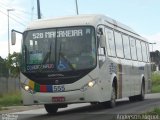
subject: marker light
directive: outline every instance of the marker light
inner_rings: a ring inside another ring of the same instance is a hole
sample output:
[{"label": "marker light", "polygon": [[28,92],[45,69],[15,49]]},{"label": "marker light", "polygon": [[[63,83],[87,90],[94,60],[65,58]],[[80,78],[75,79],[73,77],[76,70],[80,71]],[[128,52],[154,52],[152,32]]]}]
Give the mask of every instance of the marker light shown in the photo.
[{"label": "marker light", "polygon": [[90,81],[88,84],[89,87],[93,87],[94,86],[96,82],[94,81]]}]

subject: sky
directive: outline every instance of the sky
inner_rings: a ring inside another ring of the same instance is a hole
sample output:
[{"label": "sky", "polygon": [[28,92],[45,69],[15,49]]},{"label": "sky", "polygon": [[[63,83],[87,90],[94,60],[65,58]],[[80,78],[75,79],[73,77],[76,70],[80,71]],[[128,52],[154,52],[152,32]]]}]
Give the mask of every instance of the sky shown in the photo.
[{"label": "sky", "polygon": [[[160,50],[160,14],[159,16],[160,10],[160,0],[77,0],[78,2],[78,6],[79,14],[102,14],[112,18],[130,27],[142,36],[147,38],[150,43],[155,43],[157,44],[151,45],[150,46],[150,51]],[[14,9],[14,11],[10,11],[9,14],[9,30],[14,29],[23,32],[29,23],[34,20],[37,19],[37,11],[36,0],[0,0],[0,56],[5,59],[8,55],[8,18],[7,13],[8,15],[7,9]],[[76,15],[76,11],[75,0],[40,0],[42,18],[46,19],[47,18],[53,18],[71,15]],[[14,47],[10,45],[11,51],[12,54],[15,50],[15,52],[19,52],[21,48],[21,35],[18,35],[17,43]]]}]

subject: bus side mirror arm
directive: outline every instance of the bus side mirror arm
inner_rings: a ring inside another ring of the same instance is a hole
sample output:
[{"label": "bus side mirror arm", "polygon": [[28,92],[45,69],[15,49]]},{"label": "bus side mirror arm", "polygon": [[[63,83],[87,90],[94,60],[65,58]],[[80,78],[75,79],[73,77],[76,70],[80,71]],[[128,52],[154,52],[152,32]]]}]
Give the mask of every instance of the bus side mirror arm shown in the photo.
[{"label": "bus side mirror arm", "polygon": [[16,33],[23,34],[23,33],[13,29],[11,31],[11,41],[12,45],[15,45],[16,43]]}]

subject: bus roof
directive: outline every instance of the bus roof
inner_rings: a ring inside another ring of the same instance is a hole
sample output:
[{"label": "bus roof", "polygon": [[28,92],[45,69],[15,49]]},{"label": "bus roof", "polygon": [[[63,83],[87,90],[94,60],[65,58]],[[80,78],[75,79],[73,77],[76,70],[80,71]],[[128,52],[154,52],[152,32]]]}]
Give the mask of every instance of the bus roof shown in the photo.
[{"label": "bus roof", "polygon": [[131,29],[131,28],[111,18],[107,17],[103,15],[77,15],[75,16],[70,16],[62,17],[51,19],[39,19],[32,22],[31,22],[27,28],[27,30],[34,29],[46,28],[55,27],[61,27],[72,26],[85,25],[89,25],[96,26],[100,23],[105,21],[106,22],[110,23],[110,24],[118,26],[128,30],[129,31],[135,32]]},{"label": "bus roof", "polygon": [[81,26],[86,25],[88,25],[95,26],[95,27],[100,24],[109,24],[115,27],[118,27],[124,30],[132,33],[138,36],[144,40],[144,38],[142,37],[134,31],[134,30],[127,26],[109,17],[103,15],[97,14],[92,14],[90,15],[83,15],[69,16],[56,18],[50,19],[42,19],[36,20],[30,23],[27,28],[26,30],[30,30],[39,29],[48,28],[61,27],[76,26],[83,25]]}]

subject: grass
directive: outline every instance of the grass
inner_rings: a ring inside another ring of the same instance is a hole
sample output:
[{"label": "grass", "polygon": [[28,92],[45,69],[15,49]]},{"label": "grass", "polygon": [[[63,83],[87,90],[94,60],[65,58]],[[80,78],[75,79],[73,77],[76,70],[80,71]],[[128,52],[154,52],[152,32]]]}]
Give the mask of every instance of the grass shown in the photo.
[{"label": "grass", "polygon": [[147,120],[145,119],[149,120],[153,120],[151,119],[155,120],[159,120],[160,114],[160,108],[154,108],[152,111],[141,114],[143,117],[144,115],[143,119],[138,119],[141,120]]},{"label": "grass", "polygon": [[14,93],[9,93],[4,95],[0,95],[0,110],[4,110],[5,108],[3,107],[12,106],[22,105],[21,102],[22,98],[21,97],[21,93],[20,92],[16,92]]},{"label": "grass", "polygon": [[160,117],[160,108],[154,108],[154,110],[150,112],[148,112],[145,114],[152,115],[159,115]]},{"label": "grass", "polygon": [[152,90],[151,88],[152,93],[160,93],[160,73],[152,73]]}]

